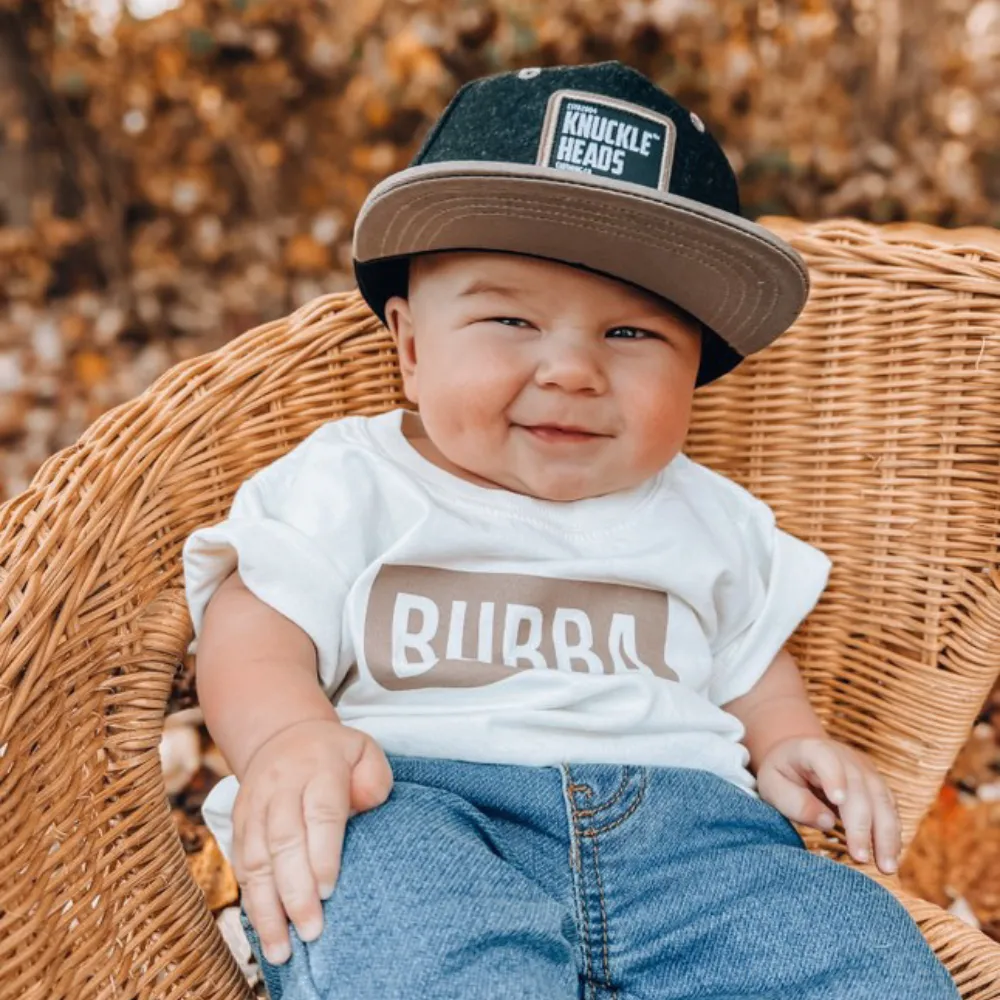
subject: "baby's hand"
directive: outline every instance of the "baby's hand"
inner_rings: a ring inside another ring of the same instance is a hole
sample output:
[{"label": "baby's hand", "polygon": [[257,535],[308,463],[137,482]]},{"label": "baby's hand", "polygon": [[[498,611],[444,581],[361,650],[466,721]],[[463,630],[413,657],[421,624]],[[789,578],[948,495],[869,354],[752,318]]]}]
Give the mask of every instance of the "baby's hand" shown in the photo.
[{"label": "baby's hand", "polygon": [[887,874],[895,871],[901,843],[899,819],[891,792],[871,761],[862,753],[828,738],[791,738],[781,742],[770,750],[758,770],[757,783],[760,796],[793,821],[821,829],[830,829],[835,821],[830,808],[838,810],[846,830],[848,848],[853,858],[861,862],[869,862],[869,846],[873,841],[878,867]]},{"label": "baby's hand", "polygon": [[233,812],[233,865],[249,920],[255,928],[268,961],[279,965],[291,956],[287,922],[291,919],[303,940],[314,940],[322,932],[322,898],[331,895],[338,875],[345,828],[350,815],[370,809],[386,801],[392,786],[392,773],[383,751],[372,738],[335,720],[303,720],[275,734],[255,752],[242,779]]}]

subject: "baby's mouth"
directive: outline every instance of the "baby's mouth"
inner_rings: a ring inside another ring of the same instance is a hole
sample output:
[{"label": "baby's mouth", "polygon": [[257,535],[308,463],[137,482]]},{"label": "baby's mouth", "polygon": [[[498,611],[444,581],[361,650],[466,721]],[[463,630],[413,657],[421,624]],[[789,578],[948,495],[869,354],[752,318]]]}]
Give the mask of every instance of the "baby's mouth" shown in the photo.
[{"label": "baby's mouth", "polygon": [[535,439],[549,443],[581,443],[594,441],[606,436],[575,427],[550,424],[541,424],[532,426],[524,425],[517,425],[532,435]]}]

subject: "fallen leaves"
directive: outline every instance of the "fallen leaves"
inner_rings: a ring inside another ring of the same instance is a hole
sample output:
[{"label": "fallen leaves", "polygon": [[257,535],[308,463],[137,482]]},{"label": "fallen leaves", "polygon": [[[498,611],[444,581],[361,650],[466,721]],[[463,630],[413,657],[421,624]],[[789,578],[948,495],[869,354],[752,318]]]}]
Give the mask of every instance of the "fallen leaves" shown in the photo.
[{"label": "fallen leaves", "polygon": [[239,887],[231,868],[225,860],[214,838],[208,835],[203,849],[198,853],[187,856],[188,866],[196,882],[205,894],[207,904],[214,912],[239,903]]},{"label": "fallen leaves", "polygon": [[925,819],[901,867],[900,878],[910,891],[954,912],[995,939],[1000,941],[1000,691],[999,687],[984,711],[983,721],[979,723],[951,770],[948,783],[942,790],[934,807]]}]

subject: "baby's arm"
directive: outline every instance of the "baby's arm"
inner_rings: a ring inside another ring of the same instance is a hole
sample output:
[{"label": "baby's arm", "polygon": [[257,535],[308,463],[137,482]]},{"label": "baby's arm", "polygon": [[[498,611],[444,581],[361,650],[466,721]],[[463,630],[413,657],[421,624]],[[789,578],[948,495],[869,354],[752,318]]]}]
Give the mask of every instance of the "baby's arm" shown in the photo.
[{"label": "baby's arm", "polygon": [[826,734],[808,699],[805,686],[796,662],[790,653],[783,648],[753,688],[746,694],[722,706],[726,711],[740,719],[746,730],[743,742],[750,753],[750,768],[756,774],[771,748],[784,740],[795,737],[826,739]]},{"label": "baby's arm", "polygon": [[878,865],[886,872],[895,871],[900,844],[899,820],[890,790],[871,761],[863,754],[829,738],[811,706],[796,661],[786,649],[781,650],[756,685],[747,693],[722,707],[741,721],[745,728],[744,742],[750,753],[750,768],[756,775],[760,797],[796,821],[823,829],[833,827],[834,819],[830,809],[838,809],[843,820],[851,855],[861,862],[869,861],[868,846],[874,840]]},{"label": "baby's arm", "polygon": [[198,646],[196,679],[199,698],[209,731],[239,780],[257,749],[279,732],[306,719],[337,721],[336,712],[317,680],[317,654],[312,641],[301,628],[260,600],[244,584],[235,570],[217,589],[205,611],[203,629]]},{"label": "baby's arm", "polygon": [[380,747],[366,734],[342,725],[317,676],[317,651],[306,632],[249,592],[236,571],[219,586],[206,608],[198,645],[196,677],[199,697],[208,729],[241,783],[233,814],[233,865],[242,889],[244,906],[269,960],[280,963],[289,957],[288,920],[293,920],[303,939],[312,940],[322,931],[321,899],[331,894],[337,876],[344,829],[350,814],[377,806],[388,796],[393,777]]}]

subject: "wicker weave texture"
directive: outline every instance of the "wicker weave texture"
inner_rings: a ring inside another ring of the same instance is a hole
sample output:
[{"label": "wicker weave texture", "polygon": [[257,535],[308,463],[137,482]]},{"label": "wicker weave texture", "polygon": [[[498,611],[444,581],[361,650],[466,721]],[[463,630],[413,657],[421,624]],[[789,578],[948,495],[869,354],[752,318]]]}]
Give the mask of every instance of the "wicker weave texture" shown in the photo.
[{"label": "wicker weave texture", "polygon": [[[190,876],[170,819],[157,748],[171,679],[192,634],[182,592],[180,549],[194,527],[224,518],[238,483],[326,421],[352,413],[373,414],[404,402],[391,340],[354,293],[321,298],[288,318],[251,331],[216,352],[176,366],[139,398],[103,416],[76,445],[48,459],[27,491],[0,510],[0,754],[0,1000],[244,1000],[249,994]],[[794,642],[818,709],[835,735],[871,752],[888,774],[902,806],[907,840],[938,788],[1000,666],[1000,339],[1000,241],[988,234],[837,222],[806,226],[770,220],[809,260],[815,284],[809,306],[794,332],[700,397],[688,453],[745,484],[774,506],[784,527],[826,549],[836,562],[830,589]],[[1000,947],[928,903],[904,900],[970,1000],[1000,1000]],[[842,838],[809,834],[810,846],[843,858]]]}]

